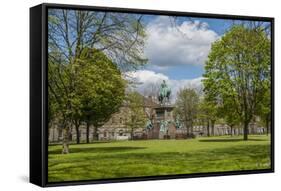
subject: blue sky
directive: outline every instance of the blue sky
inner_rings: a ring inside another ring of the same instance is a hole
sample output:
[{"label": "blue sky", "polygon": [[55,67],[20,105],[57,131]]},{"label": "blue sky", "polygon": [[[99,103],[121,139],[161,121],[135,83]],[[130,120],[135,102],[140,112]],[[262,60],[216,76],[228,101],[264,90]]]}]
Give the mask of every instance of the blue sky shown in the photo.
[{"label": "blue sky", "polygon": [[[204,18],[188,17],[176,17],[176,21],[174,17],[154,15],[143,15],[143,22],[147,36],[144,45],[144,56],[148,59],[148,63],[144,67],[135,71],[127,72],[140,83],[136,89],[141,92],[148,88],[159,86],[162,81],[165,79],[172,89],[172,97],[177,94],[178,90],[186,87],[191,88],[202,88],[202,76],[204,73],[204,66],[213,42],[220,39],[223,34],[230,28],[234,20]],[[63,42],[64,40],[62,36],[57,36],[58,42]]]},{"label": "blue sky", "polygon": [[194,88],[198,90],[202,90],[202,82],[204,71],[204,66],[211,48],[211,44],[217,40],[219,40],[223,34],[229,30],[233,23],[233,20],[182,17],[178,17],[175,22],[171,22],[171,17],[165,16],[146,16],[145,22],[147,37],[145,44],[144,54],[149,60],[147,65],[141,69],[131,73],[131,76],[139,82],[137,89],[139,92],[144,94],[152,88],[158,86],[158,88],[164,79],[172,89],[172,102],[174,102],[178,91],[183,88]]},{"label": "blue sky", "polygon": [[[204,18],[186,17],[177,17],[175,23],[171,22],[173,18],[168,16],[149,15],[144,17],[144,21],[146,24],[146,30],[148,38],[146,43],[145,54],[149,61],[148,65],[143,69],[166,75],[170,80],[190,80],[202,77],[204,70],[204,65],[213,42],[219,39],[224,33],[228,31],[233,24],[233,20],[223,19]],[[239,22],[239,19],[234,22]]]},{"label": "blue sky", "polygon": [[174,21],[172,17],[164,16],[145,16],[144,20],[147,36],[145,44],[144,54],[149,60],[147,65],[143,68],[135,72],[131,72],[131,74],[139,83],[137,90],[142,93],[144,93],[154,85],[159,86],[164,79],[172,89],[172,99],[176,97],[177,92],[184,87],[198,88],[202,88],[202,76],[204,72],[204,65],[210,50],[212,43],[220,38],[229,28],[231,24],[231,20],[182,17],[178,17]]},{"label": "blue sky", "polygon": [[[158,67],[154,67],[155,63],[152,61],[156,59],[151,59],[149,53],[147,56],[150,61],[146,67],[145,68],[145,69],[153,71],[167,75],[170,79],[179,80],[188,79],[192,79],[200,77],[204,72],[204,61],[201,61],[201,64],[195,64],[190,63],[184,64],[185,63],[178,65],[175,60],[175,62],[171,62],[166,69],[161,69]],[[229,29],[231,22],[230,20],[220,19],[197,18],[191,17],[178,17],[176,21],[177,26],[170,24],[171,25],[166,27],[168,28],[172,28],[181,27],[184,22],[199,22],[201,24],[207,24],[206,29],[207,30],[212,31],[218,35],[219,36],[223,35],[227,29]],[[145,16],[145,21],[148,26],[150,25],[152,26],[159,17],[160,16],[147,16],[146,18]],[[160,54],[157,56],[161,57],[164,55]],[[163,17],[170,18],[167,16],[161,16],[161,17],[165,18]],[[161,66],[161,62],[156,65]],[[176,33],[172,35],[181,35]],[[169,40],[164,38],[163,38],[162,40]],[[175,52],[174,56],[176,57],[177,55]],[[182,31],[183,33],[186,31]],[[190,48],[192,49],[192,45]]]}]

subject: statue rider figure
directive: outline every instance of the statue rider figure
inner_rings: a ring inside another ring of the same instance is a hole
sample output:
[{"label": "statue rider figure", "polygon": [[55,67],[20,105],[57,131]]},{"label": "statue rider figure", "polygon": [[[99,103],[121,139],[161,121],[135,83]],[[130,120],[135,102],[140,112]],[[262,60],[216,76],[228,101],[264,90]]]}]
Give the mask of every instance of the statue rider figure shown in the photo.
[{"label": "statue rider figure", "polygon": [[165,97],[167,100],[168,101],[169,101],[171,93],[171,90],[166,83],[166,82],[164,79],[160,87],[160,91],[158,97],[159,102],[162,104],[165,102]]},{"label": "statue rider figure", "polygon": [[164,79],[161,85],[161,89],[163,90],[168,87],[165,80]]}]

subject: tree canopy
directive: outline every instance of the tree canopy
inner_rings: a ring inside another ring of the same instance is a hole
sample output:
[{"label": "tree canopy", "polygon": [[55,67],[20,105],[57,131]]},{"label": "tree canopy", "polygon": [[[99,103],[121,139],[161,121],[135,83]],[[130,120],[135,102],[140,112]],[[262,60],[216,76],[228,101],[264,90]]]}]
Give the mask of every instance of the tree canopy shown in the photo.
[{"label": "tree canopy", "polygon": [[64,131],[65,153],[68,153],[67,141],[70,127],[74,122],[78,135],[80,122],[83,121],[96,127],[100,125],[110,117],[112,113],[117,111],[124,97],[125,81],[122,79],[121,72],[134,70],[148,62],[143,53],[145,39],[146,35],[142,21],[142,15],[136,14],[122,14],[110,12],[88,11],[84,10],[48,9],[48,85],[49,115],[50,123],[54,118],[59,122],[60,126]]},{"label": "tree canopy", "polygon": [[262,28],[258,29],[253,29],[242,26],[234,26],[220,39],[213,43],[205,67],[205,72],[203,81],[205,94],[215,100],[220,105],[224,107],[232,107],[224,111],[228,114],[235,112],[235,114],[244,125],[244,139],[247,140],[248,136],[248,125],[253,118],[258,112],[259,105],[263,103],[262,102],[266,93],[270,88],[270,67],[271,59],[270,50],[270,40]]},{"label": "tree canopy", "polygon": [[125,71],[135,69],[146,63],[147,59],[145,58],[143,53],[145,36],[145,31],[142,22],[142,15],[136,14],[123,14],[111,12],[88,11],[84,10],[74,10],[48,9],[48,34],[49,50],[53,49],[54,46],[62,55],[63,59],[70,63],[74,61],[82,52],[85,47],[94,48],[101,51],[118,66],[120,70]]},{"label": "tree canopy", "polygon": [[193,128],[193,124],[197,116],[198,112],[199,101],[199,97],[197,93],[194,89],[190,89],[186,88],[184,89],[183,89],[178,92],[177,99],[175,105],[176,106],[175,111],[175,115],[178,115],[180,119],[185,125],[187,129],[187,135],[189,136],[193,134],[192,130]]},{"label": "tree canopy", "polygon": [[133,139],[133,134],[135,129],[142,128],[144,128],[146,123],[148,119],[145,113],[144,107],[144,103],[143,96],[139,94],[140,93],[133,91],[135,92],[129,92],[126,98],[126,105],[128,109],[126,124],[131,130],[131,139]]},{"label": "tree canopy", "polygon": [[[77,118],[94,126],[97,127],[108,120],[112,113],[116,112],[119,108],[124,100],[126,83],[122,77],[120,71],[114,63],[104,54],[101,51],[94,49],[85,48],[74,62],[70,63],[59,63],[55,62],[51,59],[49,59],[49,66],[48,75],[49,81],[48,85],[49,89],[49,103],[50,113],[56,113],[52,116],[58,120],[61,127],[66,130],[66,135],[70,125]],[[66,153],[69,151],[65,147]],[[67,135],[64,136],[67,140]]]},{"label": "tree canopy", "polygon": [[95,49],[84,49],[82,53],[77,61],[74,66],[78,72],[76,81],[74,82],[76,89],[75,98],[79,98],[81,112],[83,113],[85,120],[89,120],[93,125],[98,126],[102,123],[107,121],[113,113],[117,112],[123,101],[125,97],[125,91],[126,83],[116,65],[103,54],[102,52]]}]

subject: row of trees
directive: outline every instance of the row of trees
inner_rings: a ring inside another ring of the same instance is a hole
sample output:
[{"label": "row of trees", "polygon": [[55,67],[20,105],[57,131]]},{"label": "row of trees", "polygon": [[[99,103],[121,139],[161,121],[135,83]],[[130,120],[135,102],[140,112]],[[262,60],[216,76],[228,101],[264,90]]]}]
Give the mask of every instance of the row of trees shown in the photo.
[{"label": "row of trees", "polygon": [[[144,102],[138,93],[125,93],[128,82],[123,77],[124,72],[136,69],[148,62],[143,53],[145,38],[145,31],[142,21],[142,16],[137,14],[124,14],[104,12],[64,10],[50,9],[48,15],[48,116],[49,128],[52,123],[57,123],[63,130],[63,153],[69,153],[68,138],[70,127],[75,127],[77,134],[77,140],[79,144],[79,128],[82,123],[86,124],[87,134],[87,142],[89,142],[89,128],[94,126],[94,137],[97,138],[97,129],[107,121],[114,112],[118,111],[119,107],[126,101],[130,110],[126,123],[133,135],[134,128],[143,127],[145,122],[145,113],[149,119],[151,115],[140,106]],[[205,67],[204,92],[204,98],[198,96],[194,90],[183,90],[179,92],[176,111],[180,116],[190,134],[195,120],[198,116],[203,116],[212,128],[217,118],[222,118],[231,126],[242,123],[244,124],[244,139],[247,140],[248,124],[256,114],[266,121],[268,128],[270,123],[271,100],[270,83],[270,40],[262,25],[253,28],[246,26],[240,25],[234,27],[219,40],[213,44]]]},{"label": "row of trees", "polygon": [[50,59],[49,60],[48,80],[49,84],[48,88],[49,92],[49,116],[50,122],[55,122],[60,125],[64,132],[63,145],[63,153],[68,153],[68,139],[70,127],[74,125],[78,136],[77,142],[79,143],[79,127],[83,121],[86,125],[87,131],[87,142],[89,142],[89,130],[90,126],[94,126],[94,137],[97,137],[97,128],[107,121],[111,114],[117,111],[123,102],[125,95],[125,89],[126,83],[122,78],[120,72],[114,64],[100,51],[89,49],[84,49],[75,63],[69,64],[65,64],[54,62]]},{"label": "row of trees", "polygon": [[248,128],[250,122],[253,121],[254,117],[259,116],[267,127],[268,133],[271,119],[271,59],[270,38],[266,33],[263,27],[253,28],[242,25],[236,25],[229,30],[221,39],[213,43],[205,67],[205,71],[203,83],[203,96],[200,97],[195,90],[189,89],[184,89],[179,92],[176,104],[177,108],[176,112],[181,118],[190,133],[195,119],[202,118],[207,122],[208,136],[210,133],[209,126],[213,129],[216,120],[223,119],[231,128],[237,125],[243,125],[243,130],[244,140],[248,140]]},{"label": "row of trees", "polygon": [[107,121],[111,114],[117,111],[125,98],[125,91],[127,83],[122,76],[122,72],[135,69],[145,64],[148,60],[144,57],[143,52],[145,33],[141,15],[133,14],[121,14],[117,13],[71,10],[67,10],[49,9],[48,14],[48,113],[49,128],[53,122],[59,125],[63,131],[63,153],[69,153],[68,142],[70,127],[75,126],[77,134],[77,141],[79,144],[79,128],[82,123],[86,124],[87,128],[87,141],[89,141],[89,128],[94,127],[94,137],[97,137],[97,128]]}]

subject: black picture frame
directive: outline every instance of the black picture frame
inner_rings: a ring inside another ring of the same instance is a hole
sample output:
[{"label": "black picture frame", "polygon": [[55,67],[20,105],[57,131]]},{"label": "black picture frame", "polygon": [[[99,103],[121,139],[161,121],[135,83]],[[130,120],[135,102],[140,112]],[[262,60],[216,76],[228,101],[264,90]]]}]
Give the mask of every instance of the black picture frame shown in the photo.
[{"label": "black picture frame", "polygon": [[[235,15],[214,14],[204,13],[197,13],[170,11],[134,9],[107,7],[55,4],[41,4],[34,7],[30,8],[30,182],[42,187],[92,184],[139,181],[156,180],[187,178],[234,175],[246,174],[265,173],[270,173],[274,172],[274,18],[268,17],[245,16]],[[272,82],[271,89],[271,104],[272,108],[271,117],[271,168],[264,170],[246,170],[240,171],[218,172],[201,173],[180,175],[154,176],[126,178],[95,180],[77,181],[55,182],[51,183],[47,181],[48,165],[48,138],[47,117],[48,110],[47,87],[48,83],[47,76],[47,52],[48,46],[47,29],[48,9],[50,8],[84,10],[119,12],[126,13],[136,13],[156,15],[187,16],[205,18],[232,19],[262,21],[267,21],[271,23],[271,77]]]}]

